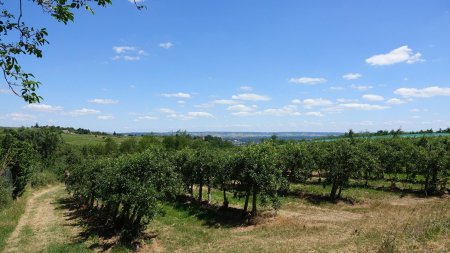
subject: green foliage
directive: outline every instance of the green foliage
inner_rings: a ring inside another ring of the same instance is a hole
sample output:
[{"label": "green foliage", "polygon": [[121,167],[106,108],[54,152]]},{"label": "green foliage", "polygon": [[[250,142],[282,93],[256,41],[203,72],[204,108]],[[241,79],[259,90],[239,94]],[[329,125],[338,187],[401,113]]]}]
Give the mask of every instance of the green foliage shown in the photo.
[{"label": "green foliage", "polygon": [[4,209],[6,207],[11,203],[12,199],[12,189],[10,183],[2,176],[0,176],[0,210]]},{"label": "green foliage", "polygon": [[49,171],[41,171],[43,172],[39,172],[33,173],[30,179],[30,184],[33,188],[37,188],[44,187],[50,185],[55,184],[58,182],[58,178],[57,177],[53,172]]},{"label": "green foliage", "polygon": [[102,209],[112,222],[122,229],[125,239],[140,232],[144,224],[151,220],[159,210],[158,201],[172,199],[180,192],[180,181],[171,162],[168,154],[159,148],[153,148],[138,154],[126,155],[115,158],[98,159],[94,161],[86,161],[81,166],[75,167],[70,171],[70,175],[66,181],[67,187],[81,203],[85,204],[89,208],[94,208],[94,202],[103,204],[96,207]]}]

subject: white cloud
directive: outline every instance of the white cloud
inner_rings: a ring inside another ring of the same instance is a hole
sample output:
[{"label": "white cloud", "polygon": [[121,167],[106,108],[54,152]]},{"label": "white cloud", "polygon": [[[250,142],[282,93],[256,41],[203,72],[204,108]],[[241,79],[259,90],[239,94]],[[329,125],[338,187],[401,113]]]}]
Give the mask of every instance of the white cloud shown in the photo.
[{"label": "white cloud", "polygon": [[383,101],[384,99],[384,97],[379,95],[369,94],[365,94],[361,97],[364,99],[370,101]]},{"label": "white cloud", "polygon": [[27,109],[35,111],[44,112],[59,112],[63,110],[64,109],[60,106],[53,106],[45,104],[29,104],[25,106],[24,105],[24,109]]},{"label": "white cloud", "polygon": [[330,100],[319,98],[315,99],[307,99],[303,100],[303,102],[304,106],[310,108],[310,107],[319,106],[328,106],[333,104]]},{"label": "white cloud", "polygon": [[31,121],[36,119],[36,116],[28,114],[20,113],[11,113],[6,115],[7,117],[8,118],[14,121]]},{"label": "white cloud", "polygon": [[353,89],[355,89],[361,91],[365,91],[373,88],[373,86],[367,85],[353,85],[349,86]]},{"label": "white cloud", "polygon": [[325,78],[313,77],[300,77],[298,78],[290,78],[289,81],[291,83],[300,84],[304,84],[313,85],[326,82],[327,81]]},{"label": "white cloud", "polygon": [[89,103],[100,104],[106,105],[109,104],[117,104],[118,102],[117,100],[109,99],[104,99],[96,98],[94,99],[88,100]]},{"label": "white cloud", "polygon": [[252,87],[248,86],[240,86],[240,88],[238,89],[245,91],[251,91],[254,89]]},{"label": "white cloud", "polygon": [[406,103],[406,101],[401,99],[396,98],[392,98],[386,101],[387,104],[395,105],[402,104]]},{"label": "white cloud", "polygon": [[167,114],[176,114],[176,111],[172,110],[174,109],[166,108],[161,108],[157,110],[159,111],[159,112]]},{"label": "white cloud", "polygon": [[211,113],[207,112],[189,112],[185,115],[188,117],[197,118],[214,118],[214,117]]},{"label": "white cloud", "polygon": [[300,99],[294,99],[290,101],[292,102],[290,103],[297,104],[301,104],[302,103]]},{"label": "white cloud", "polygon": [[336,91],[344,90],[344,88],[340,86],[332,86],[328,88],[331,90]]},{"label": "white cloud", "polygon": [[137,120],[155,120],[159,119],[157,117],[145,115],[146,116],[141,116],[137,117]]},{"label": "white cloud", "polygon": [[143,50],[138,50],[138,48],[131,46],[114,46],[113,49],[116,54],[116,55],[111,58],[112,60],[116,60],[135,61],[139,61],[141,58],[141,56],[145,56],[148,54]]},{"label": "white cloud", "polygon": [[376,105],[359,103],[347,103],[345,104],[339,104],[339,106],[337,107],[344,109],[365,110],[381,110],[391,108],[387,106]]},{"label": "white cloud", "polygon": [[423,89],[411,88],[400,88],[394,91],[395,94],[405,97],[409,97],[426,98],[437,96],[450,96],[450,88],[434,86],[430,86],[432,87],[421,88]]},{"label": "white cloud", "polygon": [[238,102],[234,100],[218,99],[220,100],[216,100],[212,101],[212,103],[217,104],[226,105],[230,105],[237,104]]},{"label": "white cloud", "polygon": [[135,51],[136,49],[136,47],[128,46],[114,46],[113,49],[117,54],[119,54]]},{"label": "white cloud", "polygon": [[98,118],[96,119],[103,120],[111,120],[115,118],[111,115],[100,115],[96,117]]},{"label": "white cloud", "polygon": [[74,110],[70,112],[69,113],[70,116],[75,116],[73,117],[82,116],[96,114],[102,113],[99,111],[94,109],[82,108],[80,109]]},{"label": "white cloud", "polygon": [[321,117],[325,116],[320,112],[317,112],[314,111],[310,112],[306,112],[305,115],[310,116]]},{"label": "white cloud", "polygon": [[342,78],[346,80],[356,80],[362,77],[362,75],[358,73],[348,73],[342,76]]},{"label": "white cloud", "polygon": [[162,94],[162,96],[167,97],[183,98],[191,98],[191,94],[181,92],[177,92],[179,93]]},{"label": "white cloud", "polygon": [[293,105],[289,105],[281,108],[272,108],[264,110],[261,114],[273,116],[299,116],[300,114],[301,113],[297,111],[297,107]]},{"label": "white cloud", "polygon": [[227,110],[231,111],[246,112],[251,112],[256,110],[257,106],[255,105],[251,106],[247,106],[242,104],[238,104],[236,105],[232,105],[227,108]]},{"label": "white cloud", "polygon": [[128,0],[129,2],[134,4],[135,3],[141,3],[145,1],[143,0]]},{"label": "white cloud", "polygon": [[181,100],[178,100],[177,103],[180,104],[185,104],[185,101]]},{"label": "white cloud", "polygon": [[255,101],[267,101],[271,100],[271,98],[267,96],[263,95],[261,95],[250,93],[244,93],[242,94],[234,95],[233,94],[232,99],[238,100]]},{"label": "white cloud", "polygon": [[165,43],[161,43],[160,42],[159,47],[166,49],[171,49],[169,48],[173,47],[173,43],[169,42],[163,42]]},{"label": "white cloud", "polygon": [[421,109],[416,108],[409,110],[412,112],[426,112],[429,110],[427,109]]},{"label": "white cloud", "polygon": [[340,98],[335,100],[340,103],[349,103],[356,102],[359,100],[357,99],[352,99]]},{"label": "white cloud", "polygon": [[420,61],[424,61],[421,57],[421,53],[415,53],[406,45],[405,45],[391,51],[391,52],[384,54],[378,54],[366,59],[366,63],[375,66],[390,65],[403,62],[410,64]]},{"label": "white cloud", "polygon": [[139,61],[141,59],[140,56],[132,56],[126,55],[122,57],[124,59],[122,60],[129,61]]}]

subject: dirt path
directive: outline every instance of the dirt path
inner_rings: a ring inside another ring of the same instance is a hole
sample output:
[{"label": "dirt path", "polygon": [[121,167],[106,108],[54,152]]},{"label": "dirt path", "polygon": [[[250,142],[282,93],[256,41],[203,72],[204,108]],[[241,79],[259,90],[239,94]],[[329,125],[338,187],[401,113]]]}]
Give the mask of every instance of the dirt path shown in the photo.
[{"label": "dirt path", "polygon": [[57,185],[35,193],[28,200],[24,214],[20,219],[15,229],[8,239],[6,247],[4,252],[39,252],[45,250],[49,245],[68,242],[70,231],[64,225],[68,222],[64,219],[62,210],[57,210],[57,205],[56,200],[65,194],[64,187],[63,185]]}]

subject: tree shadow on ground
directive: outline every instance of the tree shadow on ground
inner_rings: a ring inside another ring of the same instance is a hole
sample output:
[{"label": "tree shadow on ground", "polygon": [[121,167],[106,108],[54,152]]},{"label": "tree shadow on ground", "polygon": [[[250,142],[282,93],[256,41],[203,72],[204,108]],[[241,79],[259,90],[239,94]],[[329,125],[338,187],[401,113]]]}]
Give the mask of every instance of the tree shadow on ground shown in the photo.
[{"label": "tree shadow on ground", "polygon": [[248,224],[248,219],[249,217],[245,215],[243,217],[243,210],[238,208],[231,207],[225,208],[221,206],[208,204],[207,202],[199,202],[191,197],[187,196],[181,196],[176,199],[176,201],[172,202],[172,205],[176,210],[186,212],[191,216],[195,216],[197,219],[202,220],[204,225],[211,227],[225,227],[227,228],[243,226]]},{"label": "tree shadow on ground", "polygon": [[[74,240],[74,244],[80,243],[84,243],[91,240],[93,242],[88,249],[104,251],[108,251],[118,246],[125,247],[132,249],[134,245],[133,242],[129,244],[123,244],[119,243],[120,232],[106,217],[99,209],[89,209],[83,206],[81,206],[71,197],[62,197],[57,199],[55,204],[57,205],[56,209],[60,209],[65,210],[64,215],[66,220],[70,221],[64,225],[69,226],[82,228],[82,229]],[[157,236],[144,234],[141,239],[151,239]]]},{"label": "tree shadow on ground", "polygon": [[311,204],[315,205],[319,205],[325,203],[331,203],[336,204],[340,202],[347,203],[345,204],[353,205],[359,201],[355,199],[348,197],[331,198],[327,195],[324,195],[316,193],[307,192],[303,190],[299,189],[298,190],[290,191],[286,194],[288,195],[297,198],[303,199],[310,203]]}]

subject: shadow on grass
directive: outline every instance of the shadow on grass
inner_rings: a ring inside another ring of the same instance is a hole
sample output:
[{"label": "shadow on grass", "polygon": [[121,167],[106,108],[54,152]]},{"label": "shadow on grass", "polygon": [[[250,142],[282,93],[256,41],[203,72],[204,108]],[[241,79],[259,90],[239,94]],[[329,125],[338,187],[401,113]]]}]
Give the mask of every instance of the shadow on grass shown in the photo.
[{"label": "shadow on grass", "polygon": [[207,202],[200,202],[188,196],[182,196],[172,203],[172,205],[176,210],[185,212],[192,216],[195,216],[197,219],[202,220],[204,225],[211,227],[225,227],[229,228],[247,225],[249,216],[242,216],[244,210],[232,207],[225,208],[221,206],[208,204]]},{"label": "shadow on grass", "polygon": [[[120,230],[117,230],[110,221],[105,218],[108,217],[99,210],[95,209],[88,209],[80,205],[71,197],[63,197],[56,200],[57,209],[62,209],[66,211],[64,215],[66,220],[71,222],[65,225],[66,226],[80,227],[82,230],[75,239],[74,244],[78,244],[90,241],[94,242],[89,247],[89,249],[94,250],[109,251],[117,246],[124,247],[123,244],[118,243],[120,235]],[[144,239],[156,237],[156,235],[152,237],[144,234]],[[130,244],[125,246],[131,249],[134,245]]]},{"label": "shadow on grass", "polygon": [[311,204],[315,205],[319,205],[325,203],[331,203],[336,204],[340,202],[343,202],[350,205],[353,205],[358,202],[356,199],[348,197],[342,197],[334,199],[331,198],[327,195],[323,195],[321,194],[308,192],[300,189],[296,190],[287,192],[287,195],[298,198],[303,199],[304,199]]}]

